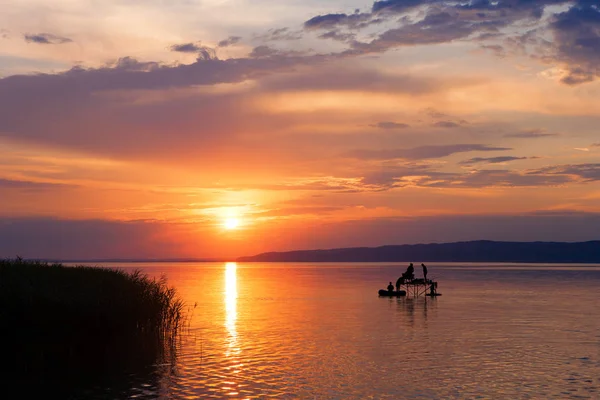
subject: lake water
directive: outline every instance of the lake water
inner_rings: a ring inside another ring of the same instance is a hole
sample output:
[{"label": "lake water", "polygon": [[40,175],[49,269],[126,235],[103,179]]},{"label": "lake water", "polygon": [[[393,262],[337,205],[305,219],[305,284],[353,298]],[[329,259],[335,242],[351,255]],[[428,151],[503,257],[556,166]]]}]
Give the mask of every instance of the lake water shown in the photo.
[{"label": "lake water", "polygon": [[[509,399],[600,399],[600,320],[599,316],[600,266],[465,264],[430,264],[428,277],[439,281],[440,298],[378,298],[377,291],[396,279],[406,268],[406,264],[323,264],[147,263],[119,265],[127,269],[140,269],[152,276],[165,275],[190,307],[190,318],[171,360],[122,378],[118,388],[100,387],[85,391],[85,397],[202,399],[211,398],[251,399],[474,399],[478,398]],[[421,267],[416,267],[416,276],[421,278]]]}]

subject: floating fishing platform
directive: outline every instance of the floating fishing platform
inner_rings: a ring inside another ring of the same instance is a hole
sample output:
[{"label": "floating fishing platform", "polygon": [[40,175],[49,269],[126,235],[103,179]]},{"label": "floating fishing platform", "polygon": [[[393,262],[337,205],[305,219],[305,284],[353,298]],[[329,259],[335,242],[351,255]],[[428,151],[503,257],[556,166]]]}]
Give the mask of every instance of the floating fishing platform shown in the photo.
[{"label": "floating fishing platform", "polygon": [[383,289],[379,290],[379,297],[402,297],[406,296],[415,297],[425,296],[434,297],[441,296],[441,293],[437,292],[438,283],[432,280],[418,279],[414,279],[410,280],[406,280],[401,283],[398,291],[390,291]]}]

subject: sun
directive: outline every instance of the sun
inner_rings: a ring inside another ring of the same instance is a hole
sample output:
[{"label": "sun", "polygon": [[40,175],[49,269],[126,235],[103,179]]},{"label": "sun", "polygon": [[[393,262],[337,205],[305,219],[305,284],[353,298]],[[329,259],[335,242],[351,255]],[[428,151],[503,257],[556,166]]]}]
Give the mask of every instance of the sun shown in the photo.
[{"label": "sun", "polygon": [[224,222],[224,228],[228,230],[236,229],[239,225],[239,220],[236,218],[227,218]]}]

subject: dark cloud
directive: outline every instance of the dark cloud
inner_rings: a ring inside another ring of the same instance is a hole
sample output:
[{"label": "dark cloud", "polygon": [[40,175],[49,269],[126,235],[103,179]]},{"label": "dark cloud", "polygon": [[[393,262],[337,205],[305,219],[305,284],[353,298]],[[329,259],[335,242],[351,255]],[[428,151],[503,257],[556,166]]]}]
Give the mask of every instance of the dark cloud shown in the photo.
[{"label": "dark cloud", "polygon": [[349,42],[355,39],[356,35],[353,33],[345,33],[338,30],[332,30],[319,35],[318,37],[322,39],[330,39],[342,42]]},{"label": "dark cloud", "polygon": [[218,47],[226,47],[234,45],[240,42],[242,38],[239,36],[230,36],[226,39],[222,40],[219,42],[218,43]]},{"label": "dark cloud", "polygon": [[24,37],[26,42],[42,44],[61,44],[68,43],[72,42],[72,39],[51,34],[47,33],[40,33],[38,34],[25,34]]},{"label": "dark cloud", "polygon": [[434,127],[443,128],[456,128],[461,126],[460,124],[452,121],[439,121],[432,124]]},{"label": "dark cloud", "polygon": [[177,44],[170,47],[171,50],[176,52],[191,53],[196,53],[200,51],[200,50],[204,47],[200,45],[195,43],[186,43],[182,44]]},{"label": "dark cloud", "polygon": [[298,31],[293,31],[286,27],[280,28],[269,29],[265,34],[257,36],[256,39],[267,41],[283,41],[298,40],[302,38],[302,32]]},{"label": "dark cloud", "polygon": [[422,146],[413,148],[401,149],[375,150],[355,150],[347,154],[348,157],[367,160],[380,160],[403,159],[417,160],[421,159],[440,158],[456,153],[476,151],[500,151],[511,150],[510,148],[498,147],[494,147],[478,144],[454,144],[452,145],[440,145]]},{"label": "dark cloud", "polygon": [[[131,158],[154,154],[165,157],[181,152],[188,153],[204,151],[209,154],[208,143],[217,144],[225,141],[249,123],[266,128],[280,123],[276,117],[266,119],[261,115],[249,115],[239,104],[245,97],[239,94],[226,94],[196,93],[192,96],[169,98],[168,89],[225,83],[237,83],[252,79],[264,79],[271,74],[321,64],[330,58],[322,55],[304,56],[278,55],[269,57],[220,60],[200,58],[192,64],[165,65],[153,62],[141,62],[131,58],[124,58],[113,64],[98,68],[85,69],[80,67],[56,74],[15,75],[0,79],[0,132],[10,140],[28,141],[42,145],[61,146],[85,151],[89,153],[107,155],[128,154]],[[134,102],[135,98],[145,98],[143,91],[163,90],[166,98],[160,101]],[[223,118],[224,113],[236,110],[238,118]]]},{"label": "dark cloud", "polygon": [[600,147],[600,143],[593,143],[595,144],[591,144],[590,147]]},{"label": "dark cloud", "polygon": [[482,29],[478,23],[474,23],[452,16],[448,13],[444,12],[427,16],[421,21],[386,31],[370,42],[352,42],[350,53],[359,54],[380,53],[398,47],[446,43],[459,39],[465,38],[477,31]]},{"label": "dark cloud", "polygon": [[429,5],[437,3],[442,3],[444,0],[383,0],[381,1],[375,1],[372,7],[372,11],[375,13],[380,12],[384,12],[403,13],[412,9],[418,7],[425,5]]},{"label": "dark cloud", "polygon": [[271,47],[265,45],[261,45],[254,48],[249,55],[249,57],[253,58],[257,58],[268,57],[274,56],[280,53],[280,51]]},{"label": "dark cloud", "polygon": [[486,158],[478,157],[465,160],[458,164],[465,165],[470,165],[478,163],[486,163],[491,164],[508,162],[511,161],[527,159],[527,157],[502,156],[504,157],[496,157]]},{"label": "dark cloud", "polygon": [[495,187],[526,187],[549,186],[557,186],[573,182],[571,177],[563,175],[524,173],[518,171],[500,170],[478,170],[463,174],[459,174],[444,180],[435,180],[432,182],[425,182],[419,183],[419,186],[453,188],[472,188]]},{"label": "dark cloud", "polygon": [[335,29],[333,28],[343,27],[355,29],[359,29],[365,27],[374,21],[371,13],[360,13],[358,12],[353,14],[344,14],[346,13],[319,15],[308,20],[304,23],[304,28],[308,30],[321,29]]},{"label": "dark cloud", "polygon": [[532,130],[527,130],[525,131],[507,134],[504,135],[504,137],[513,138],[539,138],[557,136],[557,134],[549,133],[542,129],[530,129]]},{"label": "dark cloud", "polygon": [[401,129],[410,127],[410,125],[404,123],[400,123],[387,121],[382,121],[384,122],[379,122],[375,124],[369,125],[372,127],[383,129]]},{"label": "dark cloud", "polygon": [[430,166],[416,166],[412,167],[388,167],[365,175],[363,182],[367,185],[377,185],[382,190],[389,190],[395,188],[411,186],[418,187],[441,188],[474,188],[497,187],[527,187],[556,186],[578,182],[578,177],[559,173],[555,174],[538,171],[485,170],[475,170],[458,173],[434,171]]},{"label": "dark cloud", "polygon": [[596,0],[577,0],[573,6],[566,11],[556,14],[550,28],[554,36],[553,46],[556,53],[557,61],[565,63],[568,69],[568,75],[561,79],[563,83],[573,85],[591,81],[600,75],[600,9]]},{"label": "dark cloud", "polygon": [[[534,1],[508,0],[490,1],[484,0],[461,4],[453,1],[443,0],[391,0],[374,2],[371,18],[378,18],[382,15],[404,15],[399,21],[400,26],[386,31],[370,42],[354,42],[349,52],[361,54],[384,52],[395,47],[446,43],[475,36],[480,40],[487,38],[498,39],[502,29],[523,20],[540,20],[544,6],[555,4],[565,3],[567,0],[542,0]],[[408,16],[407,12],[419,6],[428,6],[422,17]],[[332,29],[336,26],[329,23],[328,28]]]},{"label": "dark cloud", "polygon": [[31,191],[42,191],[50,189],[67,188],[73,188],[77,186],[71,185],[50,183],[36,182],[4,179],[0,178],[0,189],[4,189],[8,190],[11,189]]},{"label": "dark cloud", "polygon": [[[383,0],[374,2],[371,12],[350,14],[340,13],[320,15],[307,20],[304,25],[305,30],[319,29],[328,31],[318,37],[350,42],[350,47],[345,53],[358,54],[381,53],[397,47],[447,43],[471,38],[478,41],[496,40],[504,36],[515,45],[524,49],[531,45],[534,49],[533,56],[544,61],[565,65],[568,73],[562,80],[565,84],[573,85],[591,81],[600,75],[600,9],[596,0],[478,0],[463,3],[449,0]],[[568,5],[568,10],[555,13],[549,25],[531,29],[524,34],[509,35],[505,28],[528,22],[540,22],[547,6]],[[389,29],[368,42],[353,39],[356,32],[343,32],[339,29],[360,30],[368,25],[396,18],[398,26]],[[481,44],[484,49],[493,51],[497,56],[505,57],[507,49],[497,43]],[[547,27],[555,39],[551,42],[543,38]],[[410,14],[413,10],[422,6],[421,14]]]},{"label": "dark cloud", "polygon": [[570,176],[575,177],[585,182],[600,181],[600,164],[596,163],[589,163],[587,164],[559,165],[555,166],[551,166],[528,172],[528,175],[538,175],[543,174],[557,176]]},{"label": "dark cloud", "polygon": [[[378,185],[382,188],[389,189],[408,186],[448,188],[516,187],[558,186],[573,183],[588,183],[600,180],[600,164],[579,164],[577,165],[560,165],[522,171],[500,170],[490,170],[486,169],[457,173],[436,171],[430,166],[426,165],[386,167],[366,175],[364,179],[364,184]],[[510,161],[523,158],[511,157],[500,157],[491,159],[479,158],[472,159],[478,162],[496,162]]]},{"label": "dark cloud", "polygon": [[442,119],[449,118],[449,115],[442,113],[437,110],[433,108],[428,108],[424,110],[424,113],[428,115],[430,117],[434,119]]},{"label": "dark cloud", "polygon": [[190,43],[183,44],[175,45],[171,46],[171,51],[186,53],[196,53],[199,60],[213,60],[217,59],[217,56],[215,50],[209,47],[198,44]]}]

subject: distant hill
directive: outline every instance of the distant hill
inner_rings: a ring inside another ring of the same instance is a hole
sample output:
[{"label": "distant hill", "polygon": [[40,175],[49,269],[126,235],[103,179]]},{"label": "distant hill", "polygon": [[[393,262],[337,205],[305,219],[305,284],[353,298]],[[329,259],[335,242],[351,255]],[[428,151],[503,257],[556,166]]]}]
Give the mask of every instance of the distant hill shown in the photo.
[{"label": "distant hill", "polygon": [[434,244],[398,245],[390,245],[371,248],[367,247],[345,248],[321,250],[306,250],[283,252],[270,252],[247,257],[240,257],[236,261],[245,262],[512,262],[535,263],[600,263],[600,241],[594,241],[573,243],[555,242],[507,242],[485,241],[476,241]]}]

